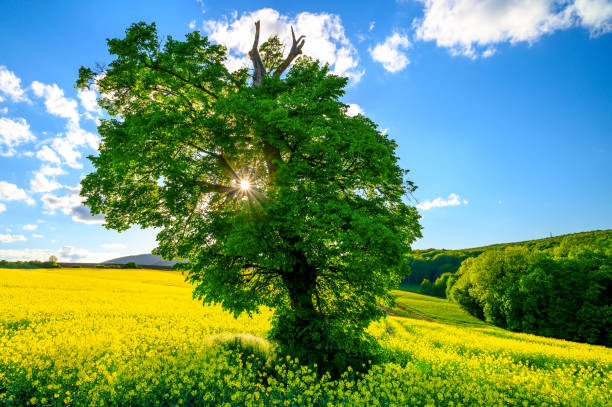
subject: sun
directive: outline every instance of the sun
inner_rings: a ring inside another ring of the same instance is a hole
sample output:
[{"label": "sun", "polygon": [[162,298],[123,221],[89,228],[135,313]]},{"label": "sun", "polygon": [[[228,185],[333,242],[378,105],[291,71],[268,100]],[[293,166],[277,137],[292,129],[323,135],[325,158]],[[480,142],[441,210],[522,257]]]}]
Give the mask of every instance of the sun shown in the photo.
[{"label": "sun", "polygon": [[240,183],[240,189],[243,191],[247,191],[249,190],[251,186],[249,181],[247,180],[241,180]]}]

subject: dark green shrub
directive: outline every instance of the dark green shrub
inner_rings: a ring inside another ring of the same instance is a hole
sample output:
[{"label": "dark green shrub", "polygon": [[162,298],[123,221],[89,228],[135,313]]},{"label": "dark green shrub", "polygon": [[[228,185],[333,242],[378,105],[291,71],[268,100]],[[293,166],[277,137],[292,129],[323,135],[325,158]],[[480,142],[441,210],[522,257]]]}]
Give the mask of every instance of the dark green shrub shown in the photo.
[{"label": "dark green shrub", "polygon": [[132,262],[128,262],[122,265],[121,268],[128,269],[137,269],[142,268],[135,263],[136,262],[130,261]]},{"label": "dark green shrub", "polygon": [[507,329],[569,340],[612,346],[612,252],[606,251],[575,248],[566,253],[568,257],[554,257],[550,254],[521,247],[515,247],[502,250],[491,250],[474,259],[465,260],[449,290],[449,297],[475,316]]}]

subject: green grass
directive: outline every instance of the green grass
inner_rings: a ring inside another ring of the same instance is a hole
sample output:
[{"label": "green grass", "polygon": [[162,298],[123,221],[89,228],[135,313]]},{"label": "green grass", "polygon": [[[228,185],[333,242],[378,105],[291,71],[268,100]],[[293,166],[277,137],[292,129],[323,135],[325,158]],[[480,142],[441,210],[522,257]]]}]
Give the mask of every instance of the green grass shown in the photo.
[{"label": "green grass", "polygon": [[406,283],[402,282],[399,287],[398,289],[402,291],[417,293],[420,293],[420,286],[417,284]]},{"label": "green grass", "polygon": [[488,324],[472,316],[455,304],[447,300],[436,297],[423,295],[413,292],[395,290],[393,293],[396,299],[396,305],[392,310],[400,315],[413,318],[420,316],[435,322],[472,327],[478,327],[489,326]]}]

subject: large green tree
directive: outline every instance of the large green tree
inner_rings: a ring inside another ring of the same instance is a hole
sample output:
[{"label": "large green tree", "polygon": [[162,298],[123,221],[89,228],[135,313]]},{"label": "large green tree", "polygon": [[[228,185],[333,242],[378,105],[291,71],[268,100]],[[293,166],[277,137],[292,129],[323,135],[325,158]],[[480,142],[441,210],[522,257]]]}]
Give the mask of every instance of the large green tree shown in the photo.
[{"label": "large green tree", "polygon": [[168,259],[187,259],[181,266],[195,286],[194,295],[206,303],[220,303],[235,314],[255,311],[262,305],[276,309],[271,336],[284,351],[324,365],[346,365],[360,350],[368,324],[381,316],[379,302],[389,300],[389,290],[398,284],[405,253],[420,231],[417,211],[405,203],[406,195],[415,189],[398,164],[395,142],[382,133],[375,123],[363,116],[348,117],[346,105],[340,101],[348,79],[331,74],[328,67],[301,55],[305,39],[294,37],[287,56],[276,36],[259,46],[259,22],[250,56],[254,68],[229,72],[224,65],[227,50],[195,32],[178,42],[170,37],[160,42],[154,24],[136,23],[127,30],[125,38],[108,40],[109,53],[115,58],[103,69],[80,68],[78,87],[96,86],[102,96],[97,100],[108,115],[97,128],[102,138],[98,155],[90,158],[96,170],[83,180],[81,193],[94,214],[104,213],[107,227],[121,231],[133,225],[158,228],[156,253]]}]

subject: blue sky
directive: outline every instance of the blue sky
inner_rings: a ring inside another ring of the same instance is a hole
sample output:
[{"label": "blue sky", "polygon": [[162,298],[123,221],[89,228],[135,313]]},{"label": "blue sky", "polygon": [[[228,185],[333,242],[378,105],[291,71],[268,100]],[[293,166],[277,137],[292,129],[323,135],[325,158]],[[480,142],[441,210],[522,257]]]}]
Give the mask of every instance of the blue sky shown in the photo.
[{"label": "blue sky", "polygon": [[100,261],[119,256],[149,252],[155,245],[155,231],[136,228],[120,234],[103,228],[101,217],[93,218],[78,197],[80,179],[92,169],[86,157],[97,149],[96,119],[103,115],[95,105],[95,93],[80,93],[73,89],[79,66],[109,62],[105,39],[120,36],[133,21],[155,21],[161,34],[179,37],[196,29],[229,48],[231,68],[246,63],[244,52],[252,41],[253,19],[261,19],[263,37],[276,33],[286,40],[290,24],[307,37],[304,52],[329,63],[334,72],[351,78],[345,100],[354,113],[363,112],[397,141],[400,161],[418,187],[415,196],[422,217],[423,237],[413,247],[462,248],[612,227],[612,0],[415,0],[367,2],[153,1],[57,2],[1,0],[0,7],[0,258],[9,259],[44,259],[53,253],[65,261]]}]

